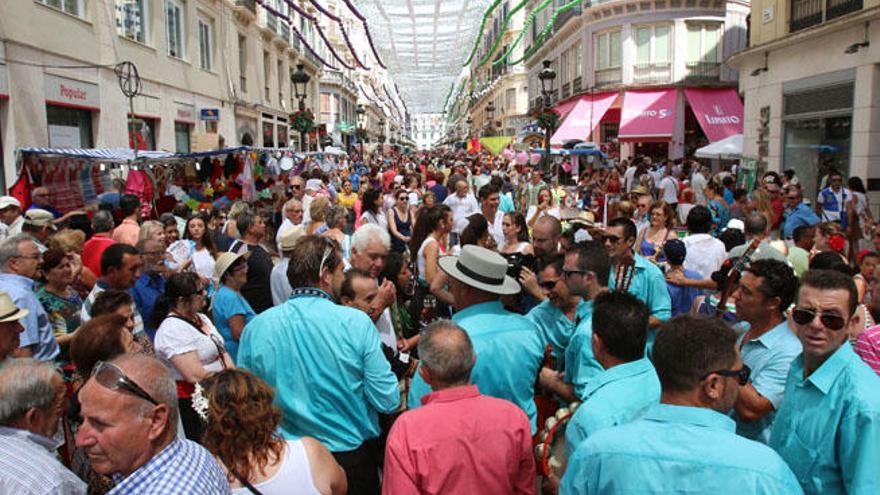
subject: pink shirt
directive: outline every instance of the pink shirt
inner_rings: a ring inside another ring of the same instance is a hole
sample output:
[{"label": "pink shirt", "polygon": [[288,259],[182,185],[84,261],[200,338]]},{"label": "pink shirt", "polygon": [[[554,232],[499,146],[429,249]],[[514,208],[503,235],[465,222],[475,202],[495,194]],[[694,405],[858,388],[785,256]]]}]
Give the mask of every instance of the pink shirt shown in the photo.
[{"label": "pink shirt", "polygon": [[860,333],[857,338],[854,348],[855,352],[860,356],[862,360],[872,368],[880,376],[880,324]]},{"label": "pink shirt", "polygon": [[433,392],[421,398],[424,406],[404,413],[393,425],[387,441],[382,494],[396,494],[534,494],[536,487],[536,470],[531,451],[532,441],[530,422],[521,409],[508,401],[481,395],[474,384]]},{"label": "pink shirt", "polygon": [[127,218],[122,221],[123,222],[112,231],[112,239],[117,242],[128,244],[134,246],[137,244],[139,235],[140,227],[138,223],[130,219]]}]

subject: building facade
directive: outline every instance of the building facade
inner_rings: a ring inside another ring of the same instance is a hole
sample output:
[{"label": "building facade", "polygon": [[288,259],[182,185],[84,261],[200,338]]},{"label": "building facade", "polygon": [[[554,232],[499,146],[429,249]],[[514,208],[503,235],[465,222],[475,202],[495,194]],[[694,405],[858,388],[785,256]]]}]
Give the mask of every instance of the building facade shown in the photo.
[{"label": "building facade", "polygon": [[[71,147],[126,148],[135,143],[139,148],[186,152],[201,147],[248,145],[280,147],[297,146],[298,136],[291,142],[288,126],[289,113],[298,106],[289,77],[300,62],[311,75],[307,105],[317,109],[319,64],[313,55],[305,53],[286,23],[279,23],[253,0],[37,0],[0,3],[0,16],[7,20],[0,35],[0,122],[0,143],[5,186],[15,181],[14,147]],[[134,63],[141,79],[141,92],[129,103],[114,69],[123,60]]]},{"label": "building facade", "polygon": [[728,61],[741,72],[740,87],[745,97],[744,157],[762,170],[794,170],[808,197],[815,201],[820,180],[832,167],[847,176],[861,177],[875,201],[880,187],[880,110],[880,23],[880,0],[769,1],[756,0],[752,3],[750,47]]},{"label": "building facade", "polygon": [[415,114],[412,119],[412,137],[417,148],[421,149],[425,149],[433,147],[439,144],[444,138],[446,134],[446,122],[443,114],[439,113],[425,113],[421,114]]},{"label": "building facade", "polygon": [[[541,10],[542,2],[532,1],[527,8],[534,19],[525,38],[527,59],[529,108],[539,110],[543,102],[539,74],[546,59],[557,74],[550,94],[553,105],[563,118],[573,111],[588,122],[576,138],[599,143],[624,158],[641,154],[661,158],[681,158],[718,137],[711,123],[742,119],[717,105],[695,108],[696,100],[704,104],[723,99],[730,103],[736,87],[737,73],[722,63],[726,58],[745,47],[749,3],[744,0],[602,0],[582,3],[564,11],[560,7],[566,2],[554,2]],[[589,102],[577,107],[579,101]]]}]

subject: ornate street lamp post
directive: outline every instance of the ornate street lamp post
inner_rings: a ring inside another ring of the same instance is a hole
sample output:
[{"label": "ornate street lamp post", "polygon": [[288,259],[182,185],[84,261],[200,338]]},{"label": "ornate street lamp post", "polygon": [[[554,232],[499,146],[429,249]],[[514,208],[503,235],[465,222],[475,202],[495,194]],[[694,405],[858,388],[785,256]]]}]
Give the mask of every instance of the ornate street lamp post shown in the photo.
[{"label": "ornate street lamp post", "polygon": [[495,108],[494,103],[490,101],[486,108],[487,115],[488,127],[487,135],[491,135],[493,130],[493,125]]},{"label": "ornate street lamp post", "polygon": [[[297,70],[291,76],[291,81],[294,87],[295,95],[298,100],[298,108],[300,112],[305,111],[306,88],[310,80],[310,76],[304,71],[304,64],[297,64]],[[301,151],[306,151],[305,135],[306,135],[305,130],[300,130],[300,139]]]},{"label": "ornate street lamp post", "polygon": [[366,134],[365,123],[365,110],[363,104],[358,104],[356,109],[358,129],[358,140],[360,144],[360,152],[361,160],[364,160],[364,142]]},{"label": "ornate street lamp post", "polygon": [[[551,61],[545,59],[542,63],[544,67],[538,75],[541,85],[543,105],[544,112],[548,112],[551,108],[551,95],[553,83],[556,77],[555,71],[550,67]],[[543,168],[548,171],[550,167],[550,142],[552,129],[548,127],[545,131],[544,156],[543,163]],[[558,176],[553,179],[558,180]]]},{"label": "ornate street lamp post", "polygon": [[379,124],[380,129],[380,133],[378,137],[378,140],[380,144],[384,144],[386,139],[385,132],[385,125],[386,123],[384,119],[381,119],[378,124]]}]

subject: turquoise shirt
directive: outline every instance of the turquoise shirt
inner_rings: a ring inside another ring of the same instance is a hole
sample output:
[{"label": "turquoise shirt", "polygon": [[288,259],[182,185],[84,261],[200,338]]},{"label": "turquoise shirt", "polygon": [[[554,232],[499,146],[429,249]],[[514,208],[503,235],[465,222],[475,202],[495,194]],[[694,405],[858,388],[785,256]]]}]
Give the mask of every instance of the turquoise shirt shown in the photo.
[{"label": "turquoise shirt", "polygon": [[293,439],[308,435],[317,438],[332,452],[352,451],[368,439],[379,437],[378,413],[392,413],[398,408],[400,400],[398,382],[382,352],[377,329],[366,314],[358,310],[337,305],[330,300],[315,296],[292,296],[290,300],[261,313],[246,326],[241,339],[238,354],[238,365],[255,373],[276,390],[275,400],[283,413],[281,432],[286,439]]},{"label": "turquoise shirt", "polygon": [[212,304],[213,323],[223,337],[225,343],[225,347],[233,361],[237,363],[237,357],[239,342],[233,339],[232,333],[228,319],[237,315],[243,315],[246,325],[257,315],[243,296],[223,284],[214,297]]},{"label": "turquoise shirt", "polygon": [[548,345],[552,345],[552,354],[557,362],[556,370],[564,369],[564,354],[575,328],[575,322],[569,319],[561,309],[551,304],[550,299],[545,299],[525,316],[536,325],[539,331],[539,336],[543,349]]},{"label": "turquoise shirt", "polygon": [[723,414],[705,408],[658,404],[649,409],[638,419],[623,425],[604,429],[594,434],[577,448],[563,476],[559,493],[564,495],[626,493],[631,494],[664,493],[739,494],[789,495],[803,493],[796,478],[780,456],[767,446],[735,435],[735,422]]},{"label": "turquoise shirt", "polygon": [[568,424],[565,432],[567,456],[570,458],[577,447],[593,434],[602,429],[630,422],[650,407],[660,402],[661,386],[653,365],[648,359],[644,357],[638,360],[618,365],[604,371],[595,377],[586,388],[583,404],[578,408]]},{"label": "turquoise shirt", "polygon": [[580,400],[584,400],[586,387],[590,380],[605,370],[594,357],[592,349],[592,317],[593,301],[582,301],[577,309],[576,328],[570,339],[565,352],[565,381],[573,385],[575,394]]},{"label": "turquoise shirt", "polygon": [[[782,402],[787,378],[792,362],[802,351],[801,342],[790,329],[786,320],[769,330],[758,338],[746,342],[741,348],[742,362],[751,369],[750,381],[758,393],[772,403],[774,410],[755,422],[744,422],[733,409],[731,416],[737,423],[737,434],[765,444],[769,443],[774,417]],[[738,340],[739,346],[746,334],[743,333]]]},{"label": "turquoise shirt", "polygon": [[499,205],[498,210],[506,213],[511,213],[515,211],[514,203],[510,193],[503,193],[499,195]]},{"label": "turquoise shirt", "polygon": [[[671,316],[671,300],[664,274],[657,266],[638,254],[634,254],[634,273],[628,291],[647,305],[650,311],[650,315],[662,321],[668,320]],[[656,328],[648,331],[646,350],[649,356],[655,338]],[[614,289],[616,284],[614,269],[612,266],[609,282],[609,289]]]},{"label": "turquoise shirt", "polygon": [[[476,356],[476,362],[471,374],[471,383],[478,386],[482,394],[511,401],[522,409],[530,419],[533,435],[536,430],[537,413],[534,401],[534,386],[543,357],[543,351],[535,324],[523,316],[506,311],[499,300],[474,305],[458,312],[452,317],[453,321],[466,330],[471,339]],[[417,372],[412,381],[408,397],[408,405],[411,409],[421,405],[421,398],[432,391]]]},{"label": "turquoise shirt", "polygon": [[770,444],[791,467],[807,494],[880,494],[880,378],[854,352],[849,342],[845,343],[805,380],[802,354],[793,361],[788,377],[784,398],[775,418]]}]

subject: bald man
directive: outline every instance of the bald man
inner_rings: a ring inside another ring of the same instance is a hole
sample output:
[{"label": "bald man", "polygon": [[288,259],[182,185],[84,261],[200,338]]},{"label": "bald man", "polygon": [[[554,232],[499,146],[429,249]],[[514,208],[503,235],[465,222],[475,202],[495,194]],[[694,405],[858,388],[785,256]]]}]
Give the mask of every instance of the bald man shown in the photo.
[{"label": "bald man", "polygon": [[64,214],[60,211],[52,206],[51,201],[51,195],[49,189],[45,187],[36,187],[31,194],[32,203],[27,210],[40,209],[48,211],[53,215],[54,219],[53,224],[59,224],[64,222],[74,215],[82,215],[87,214],[83,211],[79,210],[74,210]]},{"label": "bald man", "polygon": [[537,220],[533,229],[532,242],[536,257],[543,262],[550,259],[559,252],[559,242],[562,232],[560,220],[550,215],[546,215]]}]

